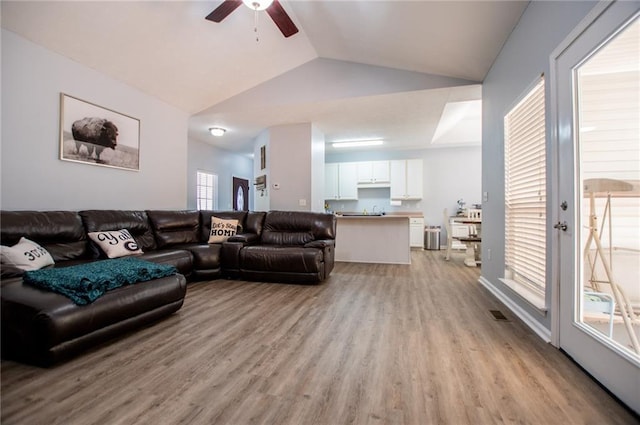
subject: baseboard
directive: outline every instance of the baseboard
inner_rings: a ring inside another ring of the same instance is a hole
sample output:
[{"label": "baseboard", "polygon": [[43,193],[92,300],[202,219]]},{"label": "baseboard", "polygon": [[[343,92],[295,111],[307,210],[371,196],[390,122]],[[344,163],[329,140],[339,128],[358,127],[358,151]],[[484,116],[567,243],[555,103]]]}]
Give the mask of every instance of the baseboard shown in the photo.
[{"label": "baseboard", "polygon": [[506,295],[492,283],[482,276],[481,276],[478,281],[519,318],[542,339],[547,343],[551,343],[551,331],[542,325],[535,318]]}]

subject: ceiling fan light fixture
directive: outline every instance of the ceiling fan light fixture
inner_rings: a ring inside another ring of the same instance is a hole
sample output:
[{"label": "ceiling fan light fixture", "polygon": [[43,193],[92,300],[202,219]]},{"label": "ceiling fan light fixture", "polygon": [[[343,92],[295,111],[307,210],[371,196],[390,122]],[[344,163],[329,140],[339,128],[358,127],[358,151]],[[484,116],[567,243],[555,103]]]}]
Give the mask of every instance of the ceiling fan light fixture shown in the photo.
[{"label": "ceiling fan light fixture", "polygon": [[259,11],[267,9],[273,2],[273,0],[242,0],[243,3],[248,7],[253,10]]},{"label": "ceiling fan light fixture", "polygon": [[271,18],[285,38],[290,37],[299,32],[295,24],[278,0],[224,0],[221,4],[208,15],[204,19],[214,22],[219,23],[223,20],[243,4],[254,11],[255,21],[254,31],[257,33],[258,12],[264,10]]},{"label": "ceiling fan light fixture", "polygon": [[210,132],[212,136],[219,137],[223,136],[225,134],[226,130],[226,129],[218,127],[211,127],[213,128],[209,128],[209,132]]},{"label": "ceiling fan light fixture", "polygon": [[331,145],[335,148],[361,147],[370,146],[376,146],[381,145],[385,142],[381,139],[372,139],[368,140],[363,140],[343,141],[335,142]]}]

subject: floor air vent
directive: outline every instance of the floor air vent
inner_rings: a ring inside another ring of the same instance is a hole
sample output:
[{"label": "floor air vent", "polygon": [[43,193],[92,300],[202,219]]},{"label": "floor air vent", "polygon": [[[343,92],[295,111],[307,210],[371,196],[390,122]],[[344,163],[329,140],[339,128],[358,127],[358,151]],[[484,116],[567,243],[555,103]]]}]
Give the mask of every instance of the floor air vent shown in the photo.
[{"label": "floor air vent", "polygon": [[497,310],[488,310],[496,321],[509,321],[509,320],[501,311]]}]

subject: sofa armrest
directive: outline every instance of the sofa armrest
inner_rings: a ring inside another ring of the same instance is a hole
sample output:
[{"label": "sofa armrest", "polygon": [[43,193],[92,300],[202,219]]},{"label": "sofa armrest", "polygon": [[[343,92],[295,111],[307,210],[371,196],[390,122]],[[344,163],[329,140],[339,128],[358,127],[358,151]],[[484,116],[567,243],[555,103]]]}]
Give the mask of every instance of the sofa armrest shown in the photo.
[{"label": "sofa armrest", "polygon": [[242,234],[237,234],[228,238],[226,242],[238,242],[242,243],[246,245],[250,245],[258,243],[260,239],[259,235],[254,233],[240,233]]},{"label": "sofa armrest", "polygon": [[334,247],[335,245],[335,240],[329,239],[323,239],[321,240],[315,240],[305,244],[304,247],[320,248],[323,249],[327,247]]},{"label": "sofa armrest", "polygon": [[334,258],[335,254],[335,239],[320,239],[318,240],[312,241],[304,245],[304,247],[315,248],[321,249],[323,253],[324,269],[324,275],[321,280],[323,280],[329,277],[329,275],[333,269],[335,260]]}]

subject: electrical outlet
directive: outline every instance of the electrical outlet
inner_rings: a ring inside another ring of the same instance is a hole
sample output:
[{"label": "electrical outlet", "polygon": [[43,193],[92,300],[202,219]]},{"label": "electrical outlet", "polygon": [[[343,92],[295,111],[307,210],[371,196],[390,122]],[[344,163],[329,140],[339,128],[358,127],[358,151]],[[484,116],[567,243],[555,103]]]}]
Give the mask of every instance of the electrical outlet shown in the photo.
[{"label": "electrical outlet", "polygon": [[483,202],[488,202],[489,196],[488,192],[484,191],[486,192],[483,192]]},{"label": "electrical outlet", "polygon": [[488,249],[487,252],[487,256],[488,258],[486,259],[491,260],[491,249]]},{"label": "electrical outlet", "polygon": [[299,206],[306,206],[307,204],[307,200],[305,199],[299,199]]}]

